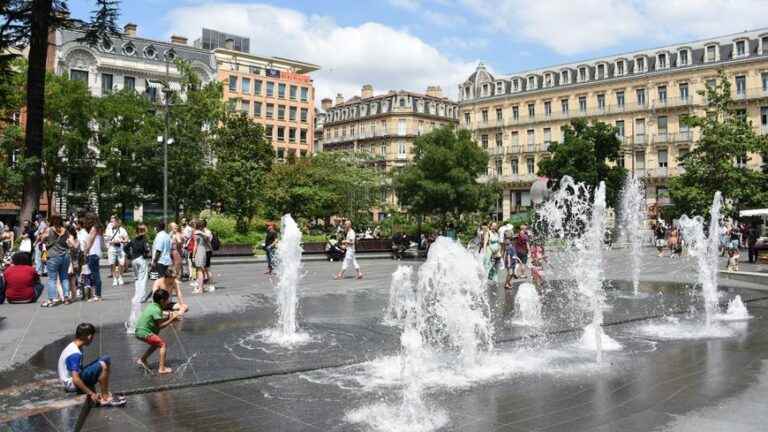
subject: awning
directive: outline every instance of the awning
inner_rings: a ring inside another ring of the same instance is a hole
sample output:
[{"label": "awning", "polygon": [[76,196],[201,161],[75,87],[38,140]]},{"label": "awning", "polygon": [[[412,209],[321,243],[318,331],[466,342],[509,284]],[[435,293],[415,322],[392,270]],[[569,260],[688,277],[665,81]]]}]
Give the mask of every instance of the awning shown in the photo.
[{"label": "awning", "polygon": [[768,208],[764,209],[759,209],[743,210],[739,212],[739,216],[742,217],[768,216]]},{"label": "awning", "polygon": [[[148,79],[146,82],[146,88],[153,88],[162,91],[165,89],[165,82],[160,80],[156,80]],[[169,81],[168,86],[170,90],[176,92],[181,91],[181,86],[179,82],[173,81]]]}]

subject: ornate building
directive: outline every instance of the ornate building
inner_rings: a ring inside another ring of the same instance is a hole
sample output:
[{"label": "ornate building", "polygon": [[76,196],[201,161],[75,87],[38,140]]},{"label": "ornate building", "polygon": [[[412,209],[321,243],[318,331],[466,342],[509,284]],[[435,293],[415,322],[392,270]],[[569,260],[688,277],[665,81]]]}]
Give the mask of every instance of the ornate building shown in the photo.
[{"label": "ornate building", "polygon": [[[697,142],[698,132],[687,128],[680,120],[686,114],[704,114],[706,99],[698,93],[714,82],[722,69],[732,84],[732,96],[758,131],[768,134],[768,29],[764,29],[559,65],[501,76],[492,74],[481,63],[470,77],[459,86],[460,125],[471,130],[476,140],[491,156],[487,176],[498,178],[503,185],[499,218],[507,219],[511,214],[530,206],[529,190],[536,177],[538,162],[547,157],[549,144],[561,140],[561,127],[577,118],[601,121],[615,126],[623,143],[623,157],[618,163],[648,179],[648,200],[650,204],[669,205],[667,179],[683,171],[677,161]],[[757,168],[762,162],[760,155],[747,155],[733,162]]]}]

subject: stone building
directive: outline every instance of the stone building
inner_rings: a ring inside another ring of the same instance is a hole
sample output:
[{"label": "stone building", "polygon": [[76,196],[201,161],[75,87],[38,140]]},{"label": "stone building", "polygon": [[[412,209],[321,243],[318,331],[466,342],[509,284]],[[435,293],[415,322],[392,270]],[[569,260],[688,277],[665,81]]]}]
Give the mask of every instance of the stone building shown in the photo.
[{"label": "stone building", "polygon": [[[698,93],[714,82],[720,71],[724,71],[732,84],[732,96],[758,131],[768,134],[768,29],[763,29],[548,67],[506,75],[493,75],[481,63],[465,82],[459,85],[460,125],[471,130],[476,140],[491,156],[487,176],[497,178],[504,185],[498,217],[504,219],[530,205],[529,189],[536,178],[539,161],[547,157],[549,144],[562,139],[561,127],[578,118],[601,121],[615,126],[623,143],[623,158],[618,162],[629,170],[648,177],[648,204],[666,205],[670,203],[666,180],[682,171],[677,161],[697,142],[698,132],[689,129],[679,120],[687,114],[704,114],[706,99]],[[733,162],[756,168],[763,162],[759,154]]]}]

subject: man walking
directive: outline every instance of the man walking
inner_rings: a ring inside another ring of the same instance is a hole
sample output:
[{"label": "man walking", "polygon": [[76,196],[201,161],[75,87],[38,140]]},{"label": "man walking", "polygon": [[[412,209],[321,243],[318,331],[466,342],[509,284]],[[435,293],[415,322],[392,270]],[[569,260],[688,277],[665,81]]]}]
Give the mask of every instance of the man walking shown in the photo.
[{"label": "man walking", "polygon": [[135,288],[134,295],[132,299],[131,308],[128,320],[125,325],[127,334],[134,334],[137,320],[141,312],[141,304],[147,296],[146,293],[146,286],[148,278],[148,260],[150,256],[150,249],[146,237],[147,228],[145,224],[140,224],[137,228],[137,235],[129,244],[129,257],[132,261],[132,266],[135,278],[134,284]]},{"label": "man walking", "polygon": [[346,221],[344,226],[345,232],[345,237],[341,244],[345,249],[345,255],[341,270],[336,276],[335,279],[342,279],[346,270],[351,264],[354,267],[357,273],[357,279],[362,279],[363,275],[355,256],[355,250],[356,234],[352,227],[351,221]]},{"label": "man walking", "polygon": [[152,252],[152,259],[151,266],[158,273],[158,277],[164,277],[166,269],[171,266],[172,262],[171,253],[171,237],[166,231],[166,226],[164,222],[159,222],[156,227],[157,233],[153,243]]},{"label": "man walking", "polygon": [[110,221],[105,232],[104,236],[108,244],[108,262],[111,268],[113,279],[113,286],[123,285],[124,283],[122,276],[125,268],[125,254],[123,246],[128,243],[128,234],[124,227],[121,226],[121,220],[113,216]]},{"label": "man walking", "polygon": [[274,268],[274,249],[276,246],[278,237],[273,223],[269,223],[267,227],[267,231],[265,239],[264,249],[266,253],[267,263],[268,269],[265,274],[272,275]]}]

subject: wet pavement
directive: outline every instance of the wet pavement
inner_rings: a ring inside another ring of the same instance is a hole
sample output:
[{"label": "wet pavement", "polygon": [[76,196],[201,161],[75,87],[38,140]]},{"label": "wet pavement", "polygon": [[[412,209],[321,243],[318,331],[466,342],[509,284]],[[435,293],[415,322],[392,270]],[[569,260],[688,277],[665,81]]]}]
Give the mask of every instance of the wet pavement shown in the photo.
[{"label": "wet pavement", "polygon": [[[368,385],[370,371],[381,359],[398,353],[400,329],[382,322],[393,263],[370,264],[365,282],[314,280],[336,268],[328,265],[308,265],[302,301],[300,326],[314,338],[311,343],[289,350],[264,343],[258,333],[274,323],[274,307],[268,279],[250,280],[248,290],[237,290],[233,280],[222,282],[237,298],[230,309],[193,314],[162,333],[169,345],[169,365],[177,370],[170,376],[149,375],[131,363],[146,346],[126,334],[119,321],[100,326],[97,343],[87,349],[87,358],[108,353],[114,361],[112,389],[130,394],[128,407],[120,409],[86,409],[81,400],[63,393],[54,377],[55,362],[68,337],[50,342],[26,362],[0,373],[0,414],[7,422],[0,425],[0,431],[67,431],[77,429],[112,431],[155,430],[276,430],[364,431],[370,428],[347,421],[350,411],[384,401],[399,403],[400,384]],[[510,325],[514,291],[491,290],[498,340],[492,360],[502,367],[495,375],[455,387],[435,381],[425,393],[429,403],[449,413],[449,423],[441,430],[482,431],[566,430],[570,431],[725,430],[741,431],[766,430],[764,391],[768,391],[768,327],[768,292],[749,289],[747,284],[723,285],[723,304],[737,293],[746,300],[754,320],[726,324],[730,337],[693,340],[666,341],[648,336],[640,330],[650,322],[668,323],[667,316],[693,320],[701,299],[689,285],[663,280],[691,281],[689,264],[658,261],[641,287],[646,296],[634,298],[627,282],[615,281],[607,286],[610,309],[606,310],[606,332],[625,346],[622,351],[607,353],[602,365],[595,365],[594,355],[576,347],[586,318],[556,283],[543,292],[546,327],[537,329]],[[624,270],[618,257],[608,276],[620,275]],[[734,406],[754,408],[739,416]]]}]

